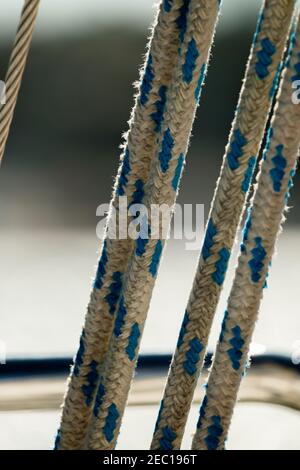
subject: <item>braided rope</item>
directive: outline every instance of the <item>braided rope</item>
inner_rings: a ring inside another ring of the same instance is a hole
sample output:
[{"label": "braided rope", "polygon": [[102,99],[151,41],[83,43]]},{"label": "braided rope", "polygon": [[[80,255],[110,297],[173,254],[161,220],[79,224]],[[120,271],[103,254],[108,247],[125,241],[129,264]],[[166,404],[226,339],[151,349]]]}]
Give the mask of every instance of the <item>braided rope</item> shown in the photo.
[{"label": "braided rope", "polygon": [[[164,240],[137,239],[135,251],[132,257],[118,311],[103,378],[98,389],[88,444],[88,449],[114,449],[118,436],[137,357],[141,338],[161,255],[163,248]],[[158,153],[153,163],[143,202],[149,211],[152,204],[166,204],[172,206],[176,198],[178,183],[173,185],[179,164],[182,170],[182,161],[185,156],[206,68],[219,10],[219,0],[191,0],[187,20],[187,27],[179,53],[178,62],[172,85],[168,93],[163,126],[163,132]],[[172,436],[169,435],[171,447]]]},{"label": "braided rope", "polygon": [[249,61],[229,141],[225,154],[222,168],[211,209],[205,237],[197,271],[181,329],[176,351],[172,362],[153,438],[152,449],[165,449],[165,433],[171,433],[175,436],[173,446],[176,450],[180,447],[194,391],[203,362],[209,334],[224,280],[230,255],[252,177],[274,95],[278,78],[278,67],[281,62],[294,7],[294,0],[268,0],[264,3]]},{"label": "braided rope", "polygon": [[244,232],[244,236],[233,286],[231,291],[213,366],[209,378],[206,395],[201,408],[197,431],[193,441],[193,449],[207,449],[214,450],[223,449],[227,435],[239,387],[247,361],[250,344],[262,297],[263,288],[266,284],[270,264],[283,217],[296,164],[300,142],[300,106],[292,103],[292,82],[299,76],[300,66],[300,23],[296,35],[292,38],[293,53],[286,70],[269,132],[269,139],[260,168],[260,172],[248,219]]},{"label": "braided rope", "polygon": [[9,64],[5,82],[6,88],[6,103],[1,106],[0,113],[0,165],[2,161],[9,132],[19,92],[30,46],[32,38],[35,22],[37,16],[40,0],[26,0],[22,12]]},{"label": "braided rope", "polygon": [[[163,113],[166,102],[166,94],[170,84],[185,26],[189,0],[161,1],[141,79],[141,84],[130,122],[130,126],[126,139],[126,146],[121,157],[120,167],[114,190],[112,205],[117,214],[117,234],[119,219],[119,196],[127,196],[129,204],[140,201],[144,192],[144,186],[148,178],[151,162],[156,151],[163,121]],[[107,223],[106,234],[99,261],[97,273],[88,308],[79,348],[71,374],[64,403],[60,430],[57,436],[56,449],[82,449],[84,443],[100,376],[101,376],[115,318],[115,312],[118,303],[124,275],[127,269],[128,261],[133,249],[134,242],[129,239],[110,239],[108,235],[113,218],[109,215]]]}]

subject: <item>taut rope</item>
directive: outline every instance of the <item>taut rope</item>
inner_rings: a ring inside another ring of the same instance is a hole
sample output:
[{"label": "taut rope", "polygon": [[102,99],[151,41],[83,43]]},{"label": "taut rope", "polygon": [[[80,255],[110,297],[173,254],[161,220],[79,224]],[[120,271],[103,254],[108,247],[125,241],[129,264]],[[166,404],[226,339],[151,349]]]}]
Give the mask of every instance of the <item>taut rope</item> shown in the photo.
[{"label": "taut rope", "polygon": [[[152,204],[166,204],[171,207],[175,202],[179,181],[177,177],[178,168],[182,169],[205,72],[219,11],[219,0],[190,0],[187,18],[186,29],[179,52],[177,65],[171,87],[168,91],[160,144],[151,167],[150,177],[145,189],[145,196],[143,202],[149,211]],[[116,444],[139,349],[140,342],[152,292],[164,243],[162,239],[138,239],[130,263],[118,310],[103,377],[97,393],[88,445],[88,449],[113,449]],[[174,437],[170,434],[166,437],[171,443]]]},{"label": "taut rope", "polygon": [[204,359],[208,338],[225,277],[230,256],[242,212],[263,138],[278,79],[278,72],[285,47],[294,7],[294,0],[265,0],[256,33],[237,109],[210,213],[202,250],[197,271],[179,336],[177,347],[172,363],[152,442],[152,449],[165,449],[171,444],[165,439],[165,435],[173,435],[172,448],[179,449],[181,443],[194,391]]},{"label": "taut rope", "polygon": [[[127,196],[129,204],[142,202],[144,187],[148,179],[151,163],[157,151],[163,123],[167,92],[171,83],[179,49],[186,26],[186,18],[189,0],[175,0],[171,2],[161,2],[141,79],[141,84],[132,115],[113,196],[112,206],[118,213],[120,196]],[[128,268],[128,262],[134,248],[134,242],[130,239],[110,239],[108,235],[114,218],[109,217],[96,277],[88,308],[79,348],[69,382],[68,390],[65,399],[60,429],[55,448],[62,449],[79,449],[83,447],[100,377],[103,373],[104,363],[115,319],[115,314],[119,301],[124,274]]]},{"label": "taut rope", "polygon": [[247,361],[249,348],[261,300],[277,238],[283,219],[293,175],[295,170],[300,142],[300,107],[292,102],[292,82],[299,76],[300,64],[300,22],[295,36],[292,40],[292,50],[288,65],[285,71],[281,89],[269,132],[269,138],[261,165],[256,188],[248,218],[244,231],[244,236],[235,277],[223,323],[222,330],[209,380],[205,397],[201,408],[197,431],[193,441],[193,449],[207,449],[214,450],[223,449],[242,377]]},{"label": "taut rope", "polygon": [[0,111],[0,165],[2,161],[9,132],[20,87],[32,38],[35,22],[37,16],[40,0],[25,0],[25,3],[22,12],[11,56],[5,81],[6,91],[6,103],[1,106]]}]

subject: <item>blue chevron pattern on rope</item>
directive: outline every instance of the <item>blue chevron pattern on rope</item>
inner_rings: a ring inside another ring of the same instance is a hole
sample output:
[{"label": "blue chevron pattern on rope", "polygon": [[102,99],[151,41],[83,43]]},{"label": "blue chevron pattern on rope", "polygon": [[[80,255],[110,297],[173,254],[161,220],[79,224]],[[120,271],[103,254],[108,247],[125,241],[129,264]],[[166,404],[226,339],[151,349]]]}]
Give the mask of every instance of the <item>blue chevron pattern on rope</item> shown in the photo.
[{"label": "blue chevron pattern on rope", "polygon": [[165,11],[170,12],[172,7],[173,0],[164,0],[163,4]]},{"label": "blue chevron pattern on rope", "polygon": [[114,434],[120,414],[119,413],[116,405],[113,402],[108,409],[108,416],[107,414],[105,425],[103,429],[104,434],[108,442],[112,441],[114,437]]},{"label": "blue chevron pattern on rope", "polygon": [[137,348],[140,335],[141,335],[138,323],[135,323],[132,327],[130,335],[128,339],[128,344],[126,348],[126,352],[128,356],[131,361],[134,360],[135,356],[136,348]]},{"label": "blue chevron pattern on rope", "polygon": [[79,349],[78,349],[74,363],[74,375],[77,377],[79,375],[81,364],[82,366],[85,349],[85,331],[83,330],[80,340]]},{"label": "blue chevron pattern on rope", "polygon": [[199,362],[200,354],[204,347],[198,338],[193,338],[189,343],[189,349],[186,354],[186,359],[183,365],[184,368],[187,373],[192,376],[196,373],[197,369],[197,363]]},{"label": "blue chevron pattern on rope", "polygon": [[145,254],[146,250],[146,247],[149,242],[150,231],[150,227],[148,225],[147,217],[145,217],[142,221],[141,223],[140,232],[139,236],[136,241],[136,247],[135,252],[137,256],[141,257]]},{"label": "blue chevron pattern on rope", "polygon": [[155,129],[156,132],[160,132],[164,116],[164,112],[166,104],[167,96],[167,87],[165,86],[161,86],[158,93],[160,98],[156,101],[155,106],[156,110],[155,112],[151,114],[151,117],[155,123],[156,124]]},{"label": "blue chevron pattern on rope", "polygon": [[247,193],[250,187],[254,171],[256,163],[256,156],[255,158],[254,156],[249,159],[247,169],[245,173],[245,177],[242,184],[241,188],[244,193]]},{"label": "blue chevron pattern on rope", "polygon": [[285,197],[286,201],[286,203],[288,203],[290,196],[290,192],[294,185],[294,178],[296,173],[296,169],[292,169],[290,173],[290,180],[289,180],[287,192]]},{"label": "blue chevron pattern on rope", "polygon": [[220,342],[223,342],[224,338],[225,331],[227,323],[228,315],[229,317],[229,313],[226,309],[222,323],[220,336],[219,339]]},{"label": "blue chevron pattern on rope", "polygon": [[230,257],[230,251],[226,248],[222,248],[218,253],[220,258],[219,259],[215,264],[216,270],[212,275],[213,280],[220,286],[224,283],[226,273],[228,268],[228,264]]},{"label": "blue chevron pattern on rope", "polygon": [[251,250],[252,258],[248,263],[250,267],[252,272],[251,276],[252,282],[256,283],[260,281],[261,277],[261,272],[264,266],[264,261],[266,257],[267,253],[263,246],[261,237],[256,237],[255,240],[256,247],[255,248]]},{"label": "blue chevron pattern on rope", "polygon": [[103,284],[103,278],[106,272],[106,266],[108,261],[107,250],[107,246],[106,239],[103,244],[102,252],[99,261],[95,280],[94,284],[94,288],[100,290]]},{"label": "blue chevron pattern on rope", "polygon": [[86,405],[88,406],[92,403],[95,389],[97,387],[98,381],[99,376],[97,368],[98,368],[98,364],[96,361],[92,361],[89,365],[90,369],[90,371],[87,376],[88,385],[83,385],[82,388],[82,392],[84,393],[85,397]]},{"label": "blue chevron pattern on rope", "polygon": [[243,147],[247,144],[247,140],[243,135],[240,130],[241,129],[236,129],[234,132],[234,138],[230,146],[230,151],[227,158],[228,158],[228,163],[231,170],[233,171],[238,169],[240,165],[239,160],[243,154]]},{"label": "blue chevron pattern on rope", "polygon": [[137,256],[141,256],[140,257],[145,253],[147,244],[149,243],[149,239],[144,239],[140,237],[136,240],[136,252]]},{"label": "blue chevron pattern on rope", "polygon": [[153,83],[154,75],[153,64],[153,60],[151,54],[150,54],[148,58],[148,61],[146,66],[144,75],[141,86],[141,93],[140,100],[142,105],[144,105],[148,102],[150,91],[151,93]]},{"label": "blue chevron pattern on rope", "polygon": [[283,155],[284,147],[283,145],[278,145],[276,148],[276,154],[272,159],[273,164],[274,162],[274,166],[275,167],[270,170],[270,175],[272,179],[273,183],[273,187],[274,191],[279,193],[281,191],[282,183],[283,179],[285,175],[285,170],[287,165],[287,161]]},{"label": "blue chevron pattern on rope", "polygon": [[117,315],[116,317],[114,329],[114,334],[116,337],[120,336],[122,329],[124,325],[126,313],[127,313],[124,303],[124,298],[122,297],[120,301],[120,302]]},{"label": "blue chevron pattern on rope", "polygon": [[204,418],[205,418],[207,403],[208,405],[208,398],[206,394],[202,402],[200,409],[199,418],[197,424],[197,429],[200,429],[201,426]]},{"label": "blue chevron pattern on rope", "polygon": [[125,193],[125,189],[127,185],[128,181],[127,177],[131,170],[130,163],[130,157],[128,147],[125,151],[124,157],[123,159],[121,173],[120,173],[118,185],[117,190],[117,195],[122,197]]},{"label": "blue chevron pattern on rope", "polygon": [[211,248],[213,247],[214,243],[214,238],[217,234],[217,230],[216,227],[213,222],[211,218],[208,223],[208,224],[204,241],[202,251],[202,256],[204,260],[207,260],[211,254]]},{"label": "blue chevron pattern on rope", "polygon": [[121,290],[122,286],[122,277],[121,272],[118,272],[118,271],[113,273],[112,277],[112,281],[114,281],[110,284],[109,289],[110,293],[105,297],[105,299],[109,305],[109,311],[112,315],[115,313]]},{"label": "blue chevron pattern on rope", "polygon": [[177,26],[179,30],[179,37],[181,42],[183,42],[184,38],[187,28],[187,17],[191,0],[183,0],[183,4],[181,7],[179,11],[179,15],[176,21]]},{"label": "blue chevron pattern on rope", "polygon": [[240,362],[243,354],[242,351],[242,347],[244,346],[245,342],[242,337],[241,334],[241,329],[239,326],[235,326],[235,327],[231,329],[233,336],[231,340],[228,342],[231,344],[232,348],[230,348],[227,352],[228,355],[231,361],[233,369],[237,371],[240,367],[241,363]]},{"label": "blue chevron pattern on rope", "polygon": [[197,87],[195,91],[195,98],[198,102],[200,100],[201,94],[202,89],[206,74],[206,69],[207,67],[205,63],[204,63],[201,68],[200,74]]},{"label": "blue chevron pattern on rope", "polygon": [[218,447],[220,442],[220,438],[223,433],[223,428],[221,424],[221,417],[219,416],[212,416],[211,419],[212,424],[208,428],[208,434],[206,438],[205,437],[205,442],[208,450],[217,450]]},{"label": "blue chevron pattern on rope", "polygon": [[184,317],[183,322],[181,327],[177,344],[177,348],[180,348],[182,345],[183,344],[185,335],[187,330],[187,326],[189,322],[189,316],[187,311],[186,310]]},{"label": "blue chevron pattern on rope", "polygon": [[184,162],[184,156],[185,155],[181,154],[178,159],[178,161],[174,176],[174,177],[172,181],[172,186],[175,192],[177,191],[182,173]]},{"label": "blue chevron pattern on rope", "polygon": [[167,129],[164,133],[161,150],[159,154],[159,158],[161,170],[165,174],[169,168],[169,163],[172,157],[172,150],[174,146],[174,140],[171,133],[170,129]]},{"label": "blue chevron pattern on rope", "polygon": [[135,204],[141,204],[144,197],[144,183],[141,179],[137,179],[135,183],[135,191],[133,192],[132,199],[132,205]]},{"label": "blue chevron pattern on rope", "polygon": [[256,73],[257,75],[261,80],[266,78],[269,74],[269,67],[272,63],[273,59],[272,58],[276,51],[276,49],[275,45],[271,42],[269,38],[264,38],[261,42],[261,46],[262,48],[257,54],[258,61],[256,65]]},{"label": "blue chevron pattern on rope", "polygon": [[149,268],[149,271],[153,277],[156,277],[160,260],[162,254],[163,248],[163,246],[161,240],[158,240],[158,241],[156,244],[154,252],[152,258]]},{"label": "blue chevron pattern on rope", "polygon": [[163,436],[160,440],[160,446],[161,450],[172,450],[173,448],[173,442],[176,438],[177,437],[176,433],[169,427],[167,425],[164,429],[163,427]]},{"label": "blue chevron pattern on rope", "polygon": [[191,83],[193,79],[193,75],[196,68],[196,63],[199,56],[200,55],[197,46],[196,41],[192,38],[189,43],[185,58],[185,61],[182,67],[183,77],[184,83],[185,81],[188,85],[189,84]]},{"label": "blue chevron pattern on rope", "polygon": [[280,81],[281,73],[282,73],[283,65],[284,64],[280,63],[277,68],[276,74],[274,78],[272,86],[270,90],[270,98],[273,99],[277,93]]}]

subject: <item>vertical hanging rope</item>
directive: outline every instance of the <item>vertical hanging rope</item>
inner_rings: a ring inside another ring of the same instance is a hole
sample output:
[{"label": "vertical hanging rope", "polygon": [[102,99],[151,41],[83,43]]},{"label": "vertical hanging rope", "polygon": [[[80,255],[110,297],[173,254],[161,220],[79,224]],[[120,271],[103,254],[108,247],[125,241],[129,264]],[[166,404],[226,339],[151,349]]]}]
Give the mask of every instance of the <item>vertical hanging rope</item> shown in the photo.
[{"label": "vertical hanging rope", "polygon": [[10,60],[5,82],[6,90],[6,103],[1,106],[0,111],[0,164],[1,164],[3,157],[11,123],[12,121],[14,112],[20,87],[32,38],[35,22],[37,16],[40,0],[26,0],[22,11],[14,45]]},{"label": "vertical hanging rope", "polygon": [[293,40],[293,52],[288,68],[285,72],[281,90],[269,133],[269,139],[261,166],[257,185],[245,230],[237,269],[226,312],[213,366],[210,374],[205,398],[202,404],[198,426],[193,443],[193,449],[204,449],[214,450],[223,449],[242,376],[246,365],[250,344],[262,296],[263,288],[266,284],[270,264],[286,205],[300,145],[300,106],[292,103],[292,83],[299,76],[300,64],[300,25],[298,27],[296,40]]},{"label": "vertical hanging rope", "polygon": [[[88,449],[113,449],[116,444],[138,353],[141,338],[161,255],[164,243],[162,239],[155,240],[150,237],[146,239],[139,238],[136,242],[135,250],[131,260],[117,315],[103,378],[98,389],[88,443]],[[149,211],[152,204],[166,204],[172,207],[176,197],[178,182],[178,166],[182,169],[183,162],[200,93],[219,10],[219,0],[191,0],[182,44],[179,53],[178,63],[171,88],[168,93],[163,125],[163,130],[159,150],[153,163],[143,202]],[[174,436],[170,436],[170,446]]]},{"label": "vertical hanging rope", "polygon": [[210,213],[202,250],[197,271],[179,336],[177,347],[171,366],[153,438],[152,449],[167,449],[169,445],[166,435],[174,436],[172,445],[174,449],[180,448],[188,414],[204,357],[212,322],[223,285],[232,248],[259,152],[278,79],[278,73],[295,4],[294,0],[265,0],[255,37],[230,137]]},{"label": "vertical hanging rope", "polygon": [[[120,167],[114,190],[112,206],[118,215],[119,209],[119,196],[127,196],[129,204],[141,202],[152,159],[156,150],[163,122],[167,91],[170,85],[180,45],[185,28],[189,0],[161,1],[142,75],[140,88],[130,122],[130,126],[126,139],[126,144],[121,160]],[[72,371],[64,403],[60,430],[57,436],[56,449],[82,449],[100,376],[102,375],[104,362],[115,319],[115,312],[119,299],[124,274],[127,270],[128,260],[133,250],[133,241],[129,239],[109,239],[109,234],[113,220],[110,213],[108,219],[105,238],[98,266],[97,273],[88,308],[79,348]],[[119,217],[117,217],[117,235],[119,230]]]}]

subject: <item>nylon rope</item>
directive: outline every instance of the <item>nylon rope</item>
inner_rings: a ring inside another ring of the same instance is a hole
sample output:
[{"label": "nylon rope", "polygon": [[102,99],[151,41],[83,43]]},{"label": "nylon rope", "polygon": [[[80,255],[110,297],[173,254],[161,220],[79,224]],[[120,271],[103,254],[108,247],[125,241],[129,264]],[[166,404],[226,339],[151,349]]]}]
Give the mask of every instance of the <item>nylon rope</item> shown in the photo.
[{"label": "nylon rope", "polygon": [[[147,239],[140,238],[136,241],[118,310],[103,376],[98,388],[87,447],[94,450],[114,449],[117,440],[136,362],[141,338],[164,244],[164,240],[160,237],[158,240],[151,238]],[[206,69],[219,11],[220,2],[216,0],[191,0],[187,16],[186,28],[182,44],[179,50],[178,61],[171,87],[168,91],[159,147],[151,167],[150,177],[145,189],[145,196],[142,201],[149,210],[153,204],[164,203],[171,207],[175,201],[179,182],[178,173],[181,174],[187,149],[192,126]]]},{"label": "nylon rope", "polygon": [[181,444],[184,431],[194,392],[205,355],[209,334],[224,282],[230,256],[243,210],[265,130],[274,95],[295,4],[294,0],[266,0],[263,5],[248,64],[245,78],[226,150],[220,175],[211,208],[202,249],[196,274],[180,332],[175,354],[173,358],[157,421],[151,449],[179,449]]},{"label": "nylon rope", "polygon": [[288,61],[276,107],[268,135],[268,140],[260,167],[260,171],[247,222],[245,226],[238,264],[224,319],[221,333],[201,410],[197,430],[193,442],[193,449],[203,449],[218,450],[224,448],[233,411],[236,401],[239,387],[247,362],[250,344],[269,271],[279,232],[283,221],[293,177],[295,172],[300,142],[300,106],[295,104],[292,99],[292,83],[299,78],[300,66],[300,22],[296,32],[292,39],[291,56]]},{"label": "nylon rope", "polygon": [[5,150],[6,143],[8,138],[10,128],[12,121],[17,100],[30,47],[35,23],[38,11],[40,0],[25,0],[25,1],[12,52],[5,81],[5,94],[6,102],[0,107],[0,164],[1,164]]}]

